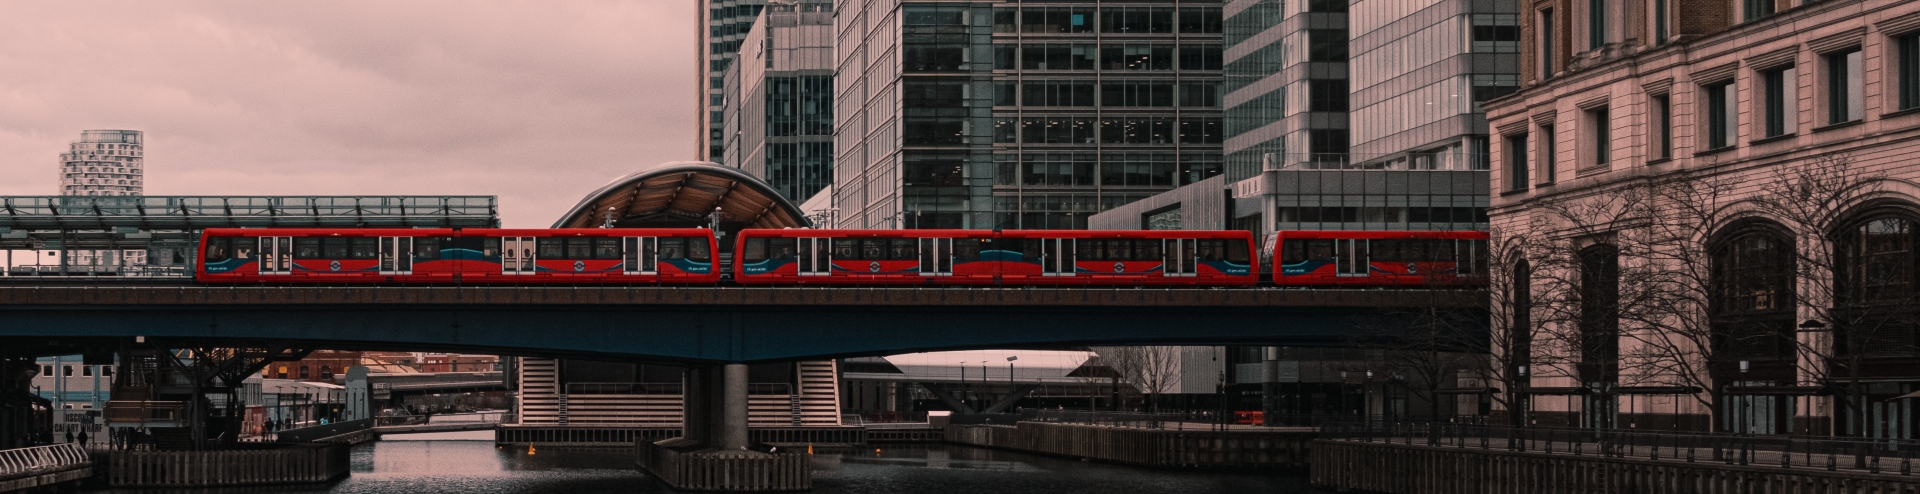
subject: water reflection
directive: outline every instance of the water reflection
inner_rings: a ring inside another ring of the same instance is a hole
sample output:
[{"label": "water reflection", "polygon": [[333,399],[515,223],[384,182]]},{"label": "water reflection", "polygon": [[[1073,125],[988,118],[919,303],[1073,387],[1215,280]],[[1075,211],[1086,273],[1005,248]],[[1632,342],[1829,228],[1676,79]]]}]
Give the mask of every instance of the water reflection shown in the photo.
[{"label": "water reflection", "polygon": [[[1305,478],[1150,470],[951,445],[882,445],[878,448],[817,448],[814,457],[816,494],[917,493],[1075,494],[1080,493],[1318,493],[1306,487]],[[622,494],[671,492],[633,469],[631,451],[619,449],[539,447],[531,454],[524,448],[499,448],[485,440],[448,440],[465,437],[391,436],[384,440],[354,448],[352,477],[330,485],[318,486],[192,491],[221,494],[256,493],[438,494],[443,493]],[[162,491],[112,491],[148,494]]]}]

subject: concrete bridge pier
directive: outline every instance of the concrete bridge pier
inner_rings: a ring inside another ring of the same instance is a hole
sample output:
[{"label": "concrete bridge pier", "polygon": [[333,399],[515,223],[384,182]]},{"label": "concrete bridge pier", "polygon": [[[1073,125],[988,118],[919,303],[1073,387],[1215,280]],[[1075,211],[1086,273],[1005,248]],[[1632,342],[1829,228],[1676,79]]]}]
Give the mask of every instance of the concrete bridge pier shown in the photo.
[{"label": "concrete bridge pier", "polygon": [[810,465],[805,455],[752,444],[748,434],[748,366],[743,363],[691,367],[685,375],[683,432],[681,437],[654,442],[639,439],[636,449],[636,465],[675,490],[690,491],[762,492],[808,490],[811,486]]}]

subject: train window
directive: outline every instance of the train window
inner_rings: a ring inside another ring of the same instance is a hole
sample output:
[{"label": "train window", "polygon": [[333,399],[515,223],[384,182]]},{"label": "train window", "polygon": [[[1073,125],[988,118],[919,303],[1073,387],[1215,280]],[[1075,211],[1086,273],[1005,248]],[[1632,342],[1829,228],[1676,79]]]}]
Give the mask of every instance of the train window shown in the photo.
[{"label": "train window", "polygon": [[861,239],[861,254],[855,259],[873,260],[886,259],[885,254],[884,240],[876,238]]},{"label": "train window", "polygon": [[832,243],[832,247],[831,254],[834,259],[862,259],[859,255],[860,249],[860,240],[856,239],[840,239]]},{"label": "train window", "polygon": [[1195,242],[1197,260],[1203,262],[1220,261],[1220,242],[1216,240],[1200,239]]},{"label": "train window", "polygon": [[233,243],[231,252],[236,259],[251,259],[255,257],[253,252],[257,249],[258,239],[254,237],[237,237],[232,239]]},{"label": "train window", "polygon": [[1103,254],[1102,251],[1105,240],[1097,239],[1079,239],[1076,243],[1076,258],[1079,260],[1089,261],[1102,259]]},{"label": "train window", "polygon": [[1227,262],[1238,264],[1249,264],[1251,254],[1247,242],[1239,240],[1223,240],[1225,247],[1225,257]]},{"label": "train window", "polygon": [[707,238],[692,238],[687,240],[688,248],[688,259],[701,262],[709,261],[711,257],[711,251]]},{"label": "train window", "polygon": [[1427,240],[1426,256],[1424,260],[1428,262],[1448,262],[1453,260],[1454,254],[1454,240]]},{"label": "train window", "polygon": [[378,259],[378,238],[370,237],[355,237],[350,239],[351,255],[351,259]]},{"label": "train window", "polygon": [[889,251],[891,255],[890,259],[895,260],[915,260],[918,256],[915,239],[907,238],[896,238],[888,240],[890,247]]},{"label": "train window", "polygon": [[218,237],[214,238],[208,238],[206,242],[207,245],[204,257],[206,263],[214,263],[226,261],[231,257],[231,243],[232,239],[227,237]]},{"label": "train window", "polygon": [[339,237],[322,237],[321,259],[345,259],[349,258],[349,246],[347,238]]},{"label": "train window", "polygon": [[974,262],[980,260],[980,253],[982,246],[986,243],[986,239],[955,239],[953,245],[953,254],[955,262]]},{"label": "train window", "polygon": [[564,258],[565,251],[564,238],[537,238],[536,245],[536,254],[537,258],[550,259],[557,259]]},{"label": "train window", "polygon": [[566,254],[565,259],[593,259],[593,239],[585,237],[566,238]]},{"label": "train window", "polygon": [[1105,250],[1107,254],[1103,259],[1108,260],[1129,260],[1133,258],[1133,247],[1131,242],[1120,239],[1111,239],[1105,241]]},{"label": "train window", "polygon": [[664,237],[659,239],[658,244],[658,257],[661,259],[683,259],[687,257],[686,252],[687,252],[686,239],[682,238],[668,238]]},{"label": "train window", "polygon": [[321,258],[321,247],[322,239],[318,237],[300,237],[294,239],[294,257],[297,259],[317,259]]},{"label": "train window", "polygon": [[767,239],[761,238],[750,238],[745,241],[744,250],[742,254],[743,262],[748,263],[755,263],[767,260]]},{"label": "train window", "polygon": [[1281,262],[1285,264],[1296,264],[1306,261],[1306,253],[1305,240],[1299,239],[1288,239],[1281,242]]},{"label": "train window", "polygon": [[1155,239],[1134,240],[1134,260],[1146,261],[1162,259],[1161,250],[1163,240]]},{"label": "train window", "polygon": [[413,239],[413,244],[414,250],[413,257],[417,260],[432,260],[439,259],[442,245],[444,239],[437,237],[418,237]]},{"label": "train window", "polygon": [[1330,261],[1334,256],[1334,241],[1330,239],[1312,239],[1306,241],[1306,251],[1308,259],[1319,261]]},{"label": "train window", "polygon": [[488,237],[481,240],[480,247],[483,256],[488,257],[498,257],[501,253],[501,240],[497,237]]},{"label": "train window", "polygon": [[613,260],[620,259],[621,255],[620,239],[611,237],[593,238],[594,252],[594,259]]},{"label": "train window", "polygon": [[775,260],[790,260],[795,258],[795,250],[798,242],[794,239],[786,238],[772,239],[769,245],[769,258]]}]

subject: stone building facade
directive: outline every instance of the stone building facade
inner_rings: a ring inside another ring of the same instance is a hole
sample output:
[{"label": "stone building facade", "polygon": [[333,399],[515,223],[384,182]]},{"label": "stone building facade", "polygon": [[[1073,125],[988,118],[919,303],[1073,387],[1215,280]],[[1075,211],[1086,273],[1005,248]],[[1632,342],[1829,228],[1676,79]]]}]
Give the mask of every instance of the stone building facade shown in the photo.
[{"label": "stone building facade", "polygon": [[1920,286],[1920,66],[1920,3],[1894,0],[1524,0],[1521,4],[1521,92],[1486,103],[1493,134],[1490,219],[1500,262],[1493,293],[1495,376],[1508,390],[1498,407],[1518,422],[1603,428],[1718,430],[1767,434],[1804,433],[1911,439],[1920,420],[1906,395],[1920,389],[1920,352],[1913,298]]}]

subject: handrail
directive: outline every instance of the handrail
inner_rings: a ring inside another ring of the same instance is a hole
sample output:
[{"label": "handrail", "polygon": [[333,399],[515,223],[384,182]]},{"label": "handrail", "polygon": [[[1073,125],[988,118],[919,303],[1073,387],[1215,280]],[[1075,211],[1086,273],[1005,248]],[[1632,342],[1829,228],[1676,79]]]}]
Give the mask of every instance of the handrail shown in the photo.
[{"label": "handrail", "polygon": [[1648,432],[1631,430],[1501,426],[1470,423],[1369,421],[1334,423],[1322,427],[1322,439],[1507,451],[1680,461],[1713,461],[1731,464],[1785,468],[1812,468],[1861,470],[1877,474],[1897,460],[1899,475],[1912,475],[1914,455],[1920,452],[1920,441],[1877,438],[1813,437],[1805,436],[1683,432]]},{"label": "handrail", "polygon": [[18,474],[80,465],[92,461],[80,444],[68,443],[4,450],[0,450],[0,478]]}]

